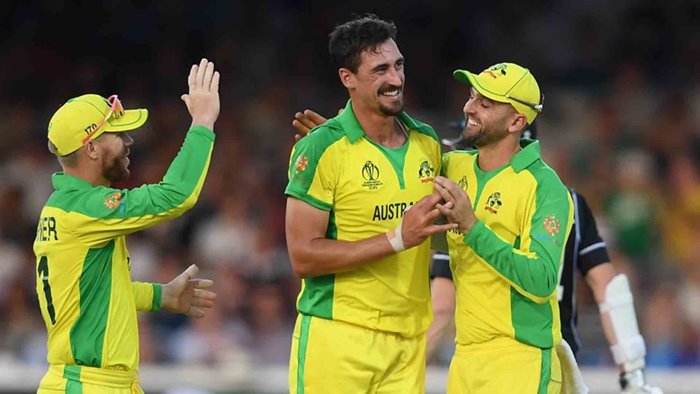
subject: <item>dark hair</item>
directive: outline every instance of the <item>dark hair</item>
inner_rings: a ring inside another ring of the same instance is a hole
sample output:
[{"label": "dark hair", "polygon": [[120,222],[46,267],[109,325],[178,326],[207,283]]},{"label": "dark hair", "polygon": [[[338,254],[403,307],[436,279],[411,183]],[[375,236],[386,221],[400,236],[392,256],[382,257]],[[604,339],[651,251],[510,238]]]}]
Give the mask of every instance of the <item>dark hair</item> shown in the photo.
[{"label": "dark hair", "polygon": [[368,14],[364,16],[356,18],[343,24],[336,26],[329,36],[329,51],[332,58],[338,67],[346,68],[355,74],[360,62],[361,53],[366,50],[376,51],[377,46],[390,39],[396,40],[397,33],[397,29],[394,23],[382,20],[373,14]]}]

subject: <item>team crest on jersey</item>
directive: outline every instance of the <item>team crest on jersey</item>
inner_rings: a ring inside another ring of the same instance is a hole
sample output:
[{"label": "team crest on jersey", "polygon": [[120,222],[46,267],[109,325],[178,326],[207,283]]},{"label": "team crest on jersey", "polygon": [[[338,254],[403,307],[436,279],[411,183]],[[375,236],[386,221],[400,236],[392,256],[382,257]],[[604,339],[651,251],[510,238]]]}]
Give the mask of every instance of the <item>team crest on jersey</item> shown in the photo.
[{"label": "team crest on jersey", "polygon": [[121,201],[122,196],[120,192],[116,192],[109,195],[104,199],[103,203],[107,208],[112,209],[118,207]]},{"label": "team crest on jersey", "polygon": [[425,183],[430,182],[434,180],[435,170],[433,166],[425,159],[419,166],[418,177],[420,179],[421,183]]},{"label": "team crest on jersey", "polygon": [[543,224],[546,231],[549,235],[553,236],[557,235],[560,231],[560,223],[559,219],[557,219],[555,215],[548,215],[544,220]]},{"label": "team crest on jersey", "polygon": [[467,191],[467,187],[468,183],[467,178],[468,177],[464,176],[459,180],[458,185],[462,190]]},{"label": "team crest on jersey", "polygon": [[502,205],[501,197],[501,193],[499,192],[493,192],[488,198],[486,202],[485,209],[486,210],[493,214],[497,214],[498,210]]},{"label": "team crest on jersey", "polygon": [[361,172],[362,176],[365,181],[362,185],[370,190],[375,190],[384,184],[379,180],[380,173],[379,169],[375,164],[370,161],[367,161],[362,168]]},{"label": "team crest on jersey", "polygon": [[295,167],[298,172],[304,172],[308,165],[308,159],[307,157],[302,155],[303,156],[298,156],[298,157],[295,163]]}]

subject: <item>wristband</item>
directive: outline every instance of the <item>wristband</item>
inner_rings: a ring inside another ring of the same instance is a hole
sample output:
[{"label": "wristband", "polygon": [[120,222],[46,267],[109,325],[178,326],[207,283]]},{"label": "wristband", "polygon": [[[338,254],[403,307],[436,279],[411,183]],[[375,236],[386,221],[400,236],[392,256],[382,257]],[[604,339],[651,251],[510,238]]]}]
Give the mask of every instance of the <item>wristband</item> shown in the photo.
[{"label": "wristband", "polygon": [[395,252],[400,252],[405,250],[405,246],[403,242],[402,235],[402,227],[403,219],[396,228],[386,233],[387,240],[392,247]]}]

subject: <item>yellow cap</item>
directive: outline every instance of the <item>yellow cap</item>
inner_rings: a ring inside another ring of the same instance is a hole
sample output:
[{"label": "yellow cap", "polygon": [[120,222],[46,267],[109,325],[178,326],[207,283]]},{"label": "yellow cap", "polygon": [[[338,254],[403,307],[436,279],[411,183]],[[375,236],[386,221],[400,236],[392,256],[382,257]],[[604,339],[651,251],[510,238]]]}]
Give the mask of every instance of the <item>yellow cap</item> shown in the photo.
[{"label": "yellow cap", "polygon": [[543,108],[543,97],[537,82],[529,70],[513,63],[499,63],[488,68],[477,75],[465,70],[455,70],[453,74],[454,78],[461,82],[469,84],[481,95],[495,101],[511,104],[517,112],[526,116],[530,125]]},{"label": "yellow cap", "polygon": [[109,114],[112,104],[105,98],[96,94],[86,94],[81,96],[70,99],[53,114],[48,126],[48,138],[57,148],[56,152],[57,156],[65,156],[75,151],[83,146],[85,140],[93,140],[105,132],[123,132],[136,129],[146,122],[149,113],[146,109],[118,110],[111,113],[108,119],[104,118]]}]

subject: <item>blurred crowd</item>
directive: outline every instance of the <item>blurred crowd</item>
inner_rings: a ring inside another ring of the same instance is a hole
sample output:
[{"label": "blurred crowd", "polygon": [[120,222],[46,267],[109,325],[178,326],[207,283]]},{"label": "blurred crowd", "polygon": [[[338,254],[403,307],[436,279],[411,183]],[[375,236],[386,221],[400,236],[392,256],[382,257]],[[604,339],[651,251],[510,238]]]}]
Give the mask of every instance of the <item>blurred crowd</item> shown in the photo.
[{"label": "blurred crowd", "polygon": [[[127,188],[160,180],[189,127],[186,109],[178,97],[185,92],[189,65],[206,55],[221,70],[222,110],[216,126],[217,140],[207,181],[198,205],[183,217],[127,238],[135,280],[167,282],[192,262],[199,265],[203,276],[214,279],[219,303],[210,315],[198,321],[161,313],[140,315],[142,363],[287,363],[299,281],[290,268],[284,237],[285,188],[289,153],[294,142],[291,122],[294,112],[309,107],[330,115],[344,104],[347,96],[326,51],[327,35],[335,24],[347,20],[353,12],[374,12],[397,23],[400,47],[406,59],[408,112],[432,125],[443,138],[457,135],[447,124],[460,118],[467,91],[451,79],[451,70],[458,67],[478,71],[497,61],[514,61],[531,68],[546,96],[544,113],[537,121],[545,158],[565,182],[582,193],[592,206],[616,268],[631,278],[641,330],[647,341],[649,366],[700,366],[700,198],[700,5],[693,1],[667,0],[663,2],[603,1],[573,2],[545,0],[533,5],[502,0],[441,6],[431,1],[370,3],[361,1],[338,6],[314,1],[286,1],[156,2],[123,1],[85,2],[6,2],[0,6],[3,60],[0,64],[0,316],[0,357],[22,363],[45,363],[46,339],[35,292],[35,264],[32,248],[39,211],[51,190],[50,175],[61,168],[46,147],[46,126],[51,115],[66,99],[85,93],[118,94],[125,106],[149,108],[148,125],[132,134],[131,178],[118,186]],[[578,296],[582,341],[581,362],[591,365],[612,365],[592,297],[582,281]],[[434,363],[448,360],[448,344]]]}]

